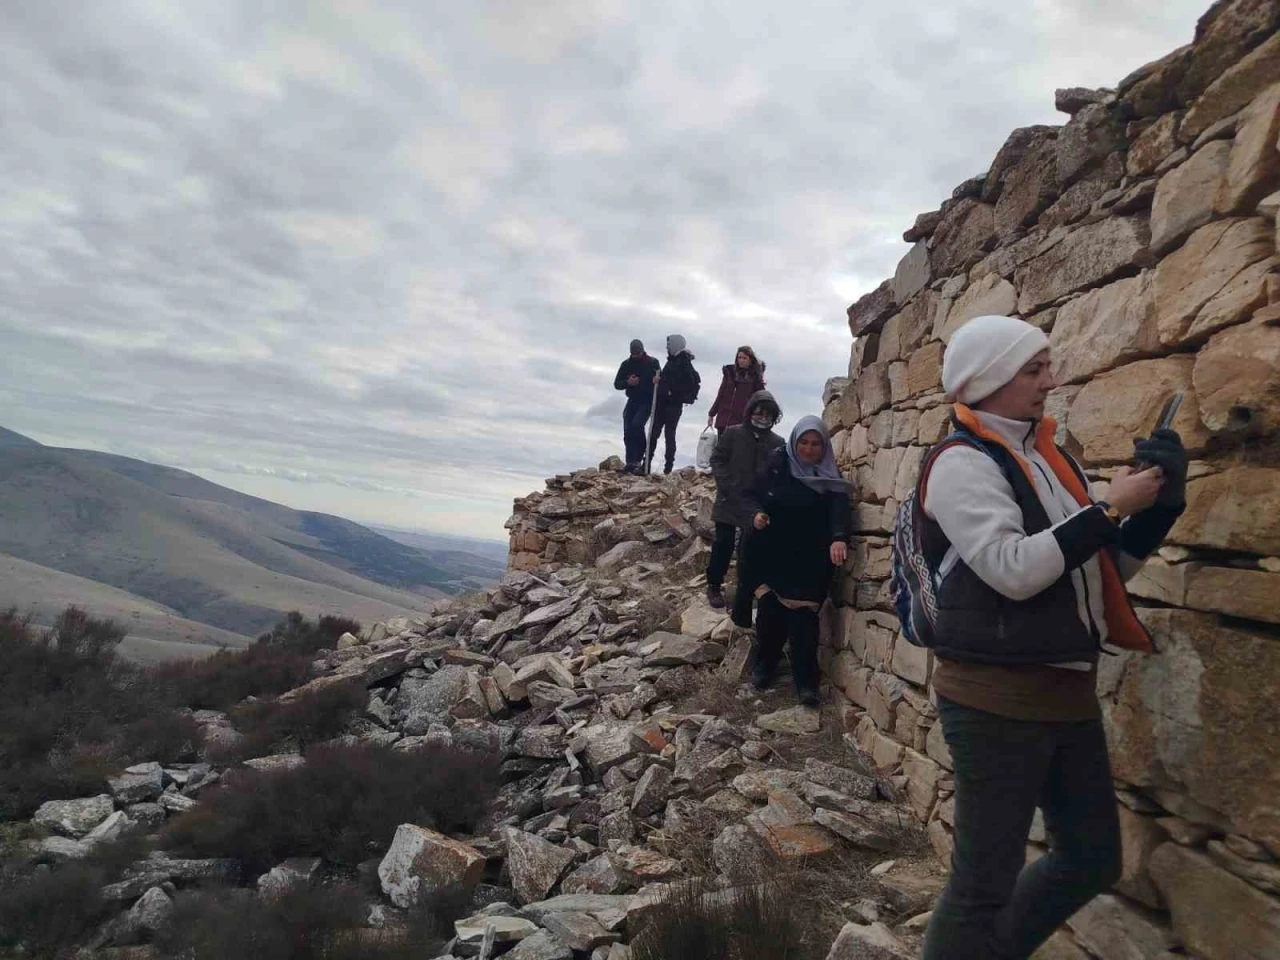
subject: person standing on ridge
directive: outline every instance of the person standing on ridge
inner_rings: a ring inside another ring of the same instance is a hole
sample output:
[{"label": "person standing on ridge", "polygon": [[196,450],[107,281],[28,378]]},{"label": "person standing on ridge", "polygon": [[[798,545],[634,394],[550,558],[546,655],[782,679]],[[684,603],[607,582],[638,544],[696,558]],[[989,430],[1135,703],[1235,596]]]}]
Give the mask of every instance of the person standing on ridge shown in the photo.
[{"label": "person standing on ridge", "polygon": [[708,426],[714,426],[721,437],[729,427],[744,423],[746,419],[746,409],[749,401],[756,393],[765,389],[764,371],[765,367],[748,344],[739,347],[736,353],[735,362],[722,368],[722,383],[708,413]]},{"label": "person standing on ridge", "polygon": [[[937,612],[931,639],[936,662],[932,678],[946,742],[953,756],[955,789],[954,846],[950,879],[932,913],[923,950],[925,960],[1011,960],[1029,957],[1066,919],[1121,878],[1122,850],[1117,809],[1096,686],[1098,655],[1104,644],[1149,652],[1153,643],[1129,604],[1124,582],[1158,546],[1184,509],[1187,455],[1177,433],[1163,428],[1135,444],[1135,460],[1152,466],[1137,473],[1123,467],[1110,484],[1106,502],[1092,500],[1084,472],[1054,441],[1056,423],[1044,413],[1053,386],[1048,338],[1039,329],[1014,317],[981,316],[958,328],[945,351],[942,380],[953,405],[954,434],[927,454],[915,492],[926,523],[921,536],[946,539],[934,548],[946,551],[935,572]],[[1041,808],[1052,843],[1049,853],[1027,866],[1025,848],[1036,807]]]},{"label": "person standing on ridge", "polygon": [[752,599],[759,599],[756,621],[756,660],[751,677],[753,685],[761,691],[772,685],[784,646],[789,639],[794,681],[800,704],[815,708],[819,702],[819,609],[829,593],[835,569],[845,564],[851,528],[850,485],[836,467],[826,427],[818,416],[805,416],[796,423],[785,446],[770,454],[765,472],[757,480],[751,501],[756,510],[745,542],[732,620],[739,626],[750,627]]},{"label": "person standing on ridge", "polygon": [[676,449],[676,430],[683,411],[683,407],[696,401],[700,387],[700,377],[692,363],[694,356],[686,347],[685,338],[677,333],[667,337],[668,360],[655,382],[657,386],[654,417],[648,442],[648,456],[652,463],[659,435],[665,435],[665,456],[664,473],[668,475],[672,471]]},{"label": "person standing on ridge", "polygon": [[624,444],[626,465],[623,471],[637,474],[642,468],[645,454],[646,430],[652,406],[654,377],[658,375],[660,368],[659,360],[647,355],[643,343],[638,339],[633,339],[630,344],[630,357],[622,362],[615,378],[615,390],[625,390],[626,402],[623,414]]},{"label": "person standing on ridge", "polygon": [[715,533],[706,573],[708,603],[718,610],[725,606],[723,586],[736,546],[751,524],[758,505],[747,500],[758,476],[765,470],[771,453],[783,446],[784,440],[771,430],[781,417],[781,410],[769,391],[759,390],[744,405],[745,422],[727,427],[712,453],[711,466],[716,484],[716,498],[712,513]]}]

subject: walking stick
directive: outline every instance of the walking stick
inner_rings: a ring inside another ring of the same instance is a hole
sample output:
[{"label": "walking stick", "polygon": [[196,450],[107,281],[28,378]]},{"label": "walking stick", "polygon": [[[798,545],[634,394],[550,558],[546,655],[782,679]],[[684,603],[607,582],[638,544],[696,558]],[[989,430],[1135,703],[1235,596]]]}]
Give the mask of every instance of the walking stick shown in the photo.
[{"label": "walking stick", "polygon": [[651,404],[651,411],[648,428],[646,432],[646,444],[644,466],[644,474],[648,475],[650,471],[652,455],[654,451],[655,443],[653,432],[656,421],[656,413],[658,390],[658,378],[655,378]]}]

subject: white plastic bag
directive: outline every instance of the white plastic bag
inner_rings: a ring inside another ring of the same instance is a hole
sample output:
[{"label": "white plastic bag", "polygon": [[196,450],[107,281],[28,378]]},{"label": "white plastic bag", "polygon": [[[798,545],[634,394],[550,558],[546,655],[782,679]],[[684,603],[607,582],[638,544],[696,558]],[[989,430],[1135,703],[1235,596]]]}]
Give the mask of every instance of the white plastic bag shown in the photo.
[{"label": "white plastic bag", "polygon": [[697,472],[704,474],[711,474],[711,458],[718,440],[718,433],[709,426],[704,429],[699,438],[696,454],[695,465]]}]

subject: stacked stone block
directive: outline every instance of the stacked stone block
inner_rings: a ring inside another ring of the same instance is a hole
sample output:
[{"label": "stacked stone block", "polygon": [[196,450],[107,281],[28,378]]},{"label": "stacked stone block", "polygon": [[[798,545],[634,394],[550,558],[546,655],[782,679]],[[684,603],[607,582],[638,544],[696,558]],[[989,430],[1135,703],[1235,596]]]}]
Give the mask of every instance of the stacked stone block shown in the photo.
[{"label": "stacked stone block", "polygon": [[[1280,590],[1280,280],[1276,217],[1280,195],[1280,1],[1237,0],[1218,3],[1201,19],[1195,42],[1133,73],[1114,90],[1059,90],[1058,107],[1071,117],[1062,127],[1032,127],[1013,132],[985,175],[964,182],[939,210],[921,215],[903,237],[913,245],[892,277],[847,310],[853,342],[848,378],[828,383],[825,414],[839,463],[855,484],[855,538],[833,615],[825,620],[823,661],[834,710],[884,772],[896,777],[941,855],[949,856],[954,803],[948,755],[929,687],[933,656],[903,641],[889,602],[890,534],[897,506],[912,488],[926,449],[950,430],[940,371],[947,341],[966,320],[982,314],[1018,315],[1049,333],[1059,385],[1051,402],[1060,441],[1080,459],[1099,488],[1131,458],[1133,439],[1148,433],[1168,393],[1182,389],[1187,397],[1174,423],[1192,455],[1187,510],[1159,554],[1130,586],[1159,653],[1104,657],[1099,682],[1124,830],[1125,875],[1115,892],[1080,913],[1057,945],[1065,956],[1155,956],[1172,948],[1212,960],[1280,955]],[[1028,852],[1035,857],[1049,840],[1038,825]]]}]

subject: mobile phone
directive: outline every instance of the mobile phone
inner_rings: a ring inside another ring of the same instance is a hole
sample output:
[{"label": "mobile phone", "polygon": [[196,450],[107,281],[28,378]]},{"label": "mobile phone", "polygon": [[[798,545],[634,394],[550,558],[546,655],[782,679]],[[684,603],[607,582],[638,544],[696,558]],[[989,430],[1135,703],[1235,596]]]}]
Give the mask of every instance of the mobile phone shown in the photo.
[{"label": "mobile phone", "polygon": [[[1170,429],[1184,398],[1184,391],[1176,391],[1165,401],[1155,426],[1154,430]],[[1138,462],[1134,468],[1139,472],[1150,468],[1152,464],[1144,462]]]}]

